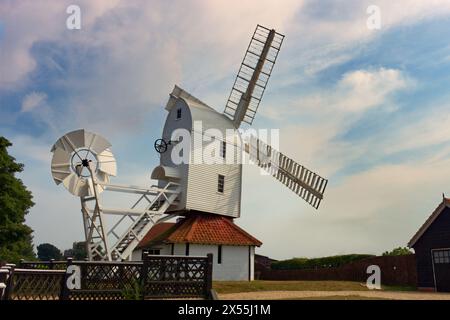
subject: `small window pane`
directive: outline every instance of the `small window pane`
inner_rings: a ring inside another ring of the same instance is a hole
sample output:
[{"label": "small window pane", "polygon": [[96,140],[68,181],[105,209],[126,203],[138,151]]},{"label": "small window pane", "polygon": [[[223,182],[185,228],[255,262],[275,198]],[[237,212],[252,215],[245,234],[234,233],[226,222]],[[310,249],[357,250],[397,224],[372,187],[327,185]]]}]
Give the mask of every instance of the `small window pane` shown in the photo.
[{"label": "small window pane", "polygon": [[444,249],[446,250],[437,250],[433,251],[433,253],[434,263],[439,264],[443,263],[448,264],[450,263],[450,250],[448,249]]},{"label": "small window pane", "polygon": [[220,152],[221,150],[220,154],[222,158],[226,158],[226,143],[227,142],[223,141],[221,143],[221,148]]},{"label": "small window pane", "polygon": [[179,109],[177,109],[176,119],[180,119],[181,118],[182,110],[180,107]]},{"label": "small window pane", "polygon": [[216,190],[220,193],[223,193],[224,191],[224,178],[226,178],[222,175],[218,175],[218,190]]},{"label": "small window pane", "polygon": [[221,264],[222,262],[222,245],[218,245],[218,256],[217,254],[218,260],[218,264]]}]

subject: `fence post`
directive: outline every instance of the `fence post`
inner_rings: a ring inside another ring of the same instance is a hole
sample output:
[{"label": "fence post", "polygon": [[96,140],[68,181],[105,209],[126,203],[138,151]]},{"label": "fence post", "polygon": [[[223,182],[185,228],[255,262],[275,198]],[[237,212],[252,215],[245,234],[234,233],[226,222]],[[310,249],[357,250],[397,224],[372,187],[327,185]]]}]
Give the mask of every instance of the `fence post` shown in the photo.
[{"label": "fence post", "polygon": [[146,291],[147,285],[146,287],[148,275],[148,267],[149,261],[147,256],[146,256],[143,261],[142,266],[140,272],[140,280],[141,296],[141,300],[144,300],[146,295]]},{"label": "fence post", "polygon": [[14,264],[7,264],[6,267],[3,268],[6,269],[9,271],[9,275],[7,280],[6,283],[6,287],[4,295],[4,299],[7,300],[9,300],[11,293],[13,283],[12,282],[15,266]]},{"label": "fence post", "polygon": [[124,268],[124,264],[123,266],[124,259],[122,259],[121,263],[118,264],[118,273],[116,273],[116,276],[117,280],[115,281],[124,281],[124,273],[125,275]]},{"label": "fence post", "polygon": [[72,263],[72,258],[70,257],[68,257],[66,261],[66,271],[63,277],[62,278],[61,289],[60,300],[69,300],[70,298],[70,291],[67,285],[68,276],[67,269]]},{"label": "fence post", "polygon": [[23,265],[25,260],[24,259],[20,259],[19,264],[19,268],[23,268]]},{"label": "fence post", "polygon": [[73,264],[73,258],[72,257],[68,257],[66,261],[66,263],[67,267]]},{"label": "fence post", "polygon": [[1,268],[0,269],[0,300],[3,300],[5,297],[6,290],[8,277],[9,275],[9,269],[3,267]]},{"label": "fence post", "polygon": [[213,255],[214,254],[211,253],[207,254],[207,263],[205,272],[206,272],[205,291],[205,296],[208,296],[212,288],[213,268]]},{"label": "fence post", "polygon": [[49,264],[49,269],[52,270],[54,269],[54,262],[55,260],[54,259],[50,259]]}]

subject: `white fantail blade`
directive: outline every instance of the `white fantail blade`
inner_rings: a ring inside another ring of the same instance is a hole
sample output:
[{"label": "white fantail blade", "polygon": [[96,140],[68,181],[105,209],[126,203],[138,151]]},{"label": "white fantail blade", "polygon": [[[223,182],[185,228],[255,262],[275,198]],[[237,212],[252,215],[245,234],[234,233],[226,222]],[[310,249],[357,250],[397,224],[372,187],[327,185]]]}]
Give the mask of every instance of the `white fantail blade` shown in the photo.
[{"label": "white fantail blade", "polygon": [[311,171],[255,137],[251,136],[249,141],[245,146],[245,151],[249,153],[249,158],[259,166],[264,169],[315,208],[318,209],[327,185],[328,180]]},{"label": "white fantail blade", "polygon": [[107,173],[100,171],[96,173],[96,181],[100,190],[100,192],[104,190],[103,184],[108,184],[110,180],[109,177],[109,175]]},{"label": "white fantail blade", "polygon": [[51,170],[54,180],[57,185],[61,183],[66,177],[72,173],[72,172],[70,168],[70,153],[69,153],[62,149],[59,148],[54,151],[51,163]]},{"label": "white fantail blade", "polygon": [[116,162],[112,153],[109,148],[98,154],[97,155],[98,162],[99,166],[98,165],[98,170],[112,176],[116,176],[117,172],[117,167]]},{"label": "white fantail blade", "polygon": [[83,129],[70,132],[66,134],[57,141],[53,146],[51,152],[57,148],[61,148],[69,152],[73,152],[78,149],[83,148],[94,150],[96,154],[100,153],[111,146],[111,145],[106,139],[101,136],[97,134],[86,131]]},{"label": "white fantail blade", "polygon": [[53,178],[56,184],[62,183],[69,192],[80,197],[92,196],[94,193],[91,174],[97,183],[97,191],[101,193],[104,189],[103,184],[109,183],[109,177],[117,175],[117,167],[115,159],[110,149],[111,144],[106,139],[99,135],[82,129],[70,132],[56,141],[52,148],[53,155],[51,169]]},{"label": "white fantail blade", "polygon": [[229,117],[233,121],[236,128],[240,127],[241,122],[252,124],[255,115],[263,95],[283,41],[284,35],[279,34],[273,29],[269,29],[259,25],[256,28],[242,62],[234,83],[223,114]]},{"label": "white fantail blade", "polygon": [[[107,174],[99,172],[96,176],[97,188],[97,192],[99,193],[103,192],[105,188],[103,184],[108,184],[109,182],[109,177]],[[89,186],[89,196],[93,196],[94,194],[94,189],[92,181],[92,179],[88,179],[86,180]]]},{"label": "white fantail blade", "polygon": [[85,131],[85,146],[89,149],[94,151],[97,155],[101,153],[108,148],[112,146],[111,145],[106,139],[101,136],[97,134]]},{"label": "white fantail blade", "polygon": [[63,136],[59,139],[57,141],[53,146],[51,150],[53,152],[56,148],[60,148],[70,153],[71,153],[80,148],[84,146],[85,146],[85,133],[84,129],[79,129],[81,130],[76,130],[68,133]]},{"label": "white fantail blade", "polygon": [[72,172],[72,173],[63,180],[63,184],[69,192],[76,196],[84,197],[87,196],[91,195],[90,189],[88,184],[87,179],[80,177],[75,173]]}]

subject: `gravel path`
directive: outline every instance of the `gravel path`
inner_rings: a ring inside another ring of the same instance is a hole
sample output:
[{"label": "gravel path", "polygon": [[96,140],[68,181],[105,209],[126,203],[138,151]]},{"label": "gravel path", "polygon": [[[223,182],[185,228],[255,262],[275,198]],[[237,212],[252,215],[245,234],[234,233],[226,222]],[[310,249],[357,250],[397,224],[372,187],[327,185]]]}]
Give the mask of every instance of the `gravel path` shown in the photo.
[{"label": "gravel path", "polygon": [[435,293],[413,292],[374,291],[260,291],[258,292],[247,292],[223,294],[219,294],[219,298],[225,300],[250,300],[285,299],[314,298],[319,299],[323,297],[334,297],[338,296],[343,298],[348,297],[353,298],[358,296],[363,297],[381,299],[408,300],[450,300],[450,293]]}]

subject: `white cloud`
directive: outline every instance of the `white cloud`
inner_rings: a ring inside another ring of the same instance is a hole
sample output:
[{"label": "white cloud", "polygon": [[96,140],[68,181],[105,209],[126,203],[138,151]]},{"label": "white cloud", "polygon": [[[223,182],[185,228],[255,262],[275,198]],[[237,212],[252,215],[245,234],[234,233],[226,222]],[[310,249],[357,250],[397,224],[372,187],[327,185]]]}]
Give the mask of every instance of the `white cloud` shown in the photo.
[{"label": "white cloud", "polygon": [[[433,106],[425,105],[424,108],[427,112],[420,112],[419,116],[404,118],[409,124],[398,129],[398,134],[390,139],[389,147],[387,146],[386,151],[390,153],[432,146],[450,141],[450,104],[444,104],[441,106]],[[422,117],[422,119],[417,119],[418,117]]]},{"label": "white cloud", "polygon": [[[281,152],[285,151],[287,155],[297,160],[305,166],[326,176],[330,176],[364,154],[370,149],[377,147],[381,154],[388,153],[388,146],[397,139],[391,136],[378,140],[380,137],[366,140],[357,144],[339,140],[338,135],[344,133],[361,119],[362,114],[370,109],[377,108],[384,112],[391,112],[396,109],[396,104],[391,100],[392,95],[402,90],[410,88],[414,83],[413,79],[406,77],[400,70],[394,69],[380,68],[371,70],[357,70],[346,73],[337,83],[328,88],[318,88],[314,93],[308,93],[303,96],[297,95],[289,98],[287,103],[280,102],[276,107],[269,105],[260,110],[261,114],[272,120],[274,125],[280,126]],[[285,123],[289,119],[305,119],[300,124]],[[399,141],[412,141],[405,137],[411,130],[407,131]],[[400,135],[400,131],[395,133]]]},{"label": "white cloud", "polygon": [[259,111],[262,115],[268,118],[277,120],[294,116],[320,117],[324,118],[332,116],[332,122],[336,125],[336,118],[348,118],[352,114],[357,115],[372,108],[379,107],[392,111],[395,107],[390,99],[393,94],[397,93],[401,90],[414,87],[414,81],[398,69],[380,67],[376,68],[354,70],[346,73],[334,84],[325,88],[316,88],[305,93],[280,98],[287,101],[280,102],[275,106],[271,105],[265,106]]},{"label": "white cloud", "polygon": [[389,69],[382,68],[373,71],[363,70],[358,70],[344,74],[341,80],[338,84],[337,89],[339,93],[334,105],[340,109],[346,111],[357,112],[364,111],[370,108],[382,105],[386,103],[386,99],[394,92],[407,87],[407,81],[400,71],[395,69]]},{"label": "white cloud", "polygon": [[25,161],[30,161],[39,166],[47,165],[49,168],[51,155],[50,151],[51,145],[42,140],[42,137],[33,137],[26,135],[17,135],[9,138],[13,145],[11,149],[12,154],[16,157],[19,162]]},{"label": "white cloud", "polygon": [[[275,72],[283,77],[279,81],[281,85],[291,82],[306,82],[319,72],[336,65],[344,63],[364,51],[371,51],[372,41],[382,38],[387,32],[394,32],[394,29],[417,24],[428,20],[441,18],[450,15],[450,2],[446,0],[434,0],[430,1],[414,0],[400,0],[396,1],[380,0],[375,3],[371,0],[350,0],[348,1],[325,1],[305,1],[296,16],[297,23],[288,24],[284,30],[286,36],[278,64]],[[366,11],[367,7],[375,4],[381,8],[381,30],[368,30],[366,23],[369,16]],[[292,70],[298,70],[297,74],[293,75]]]},{"label": "white cloud", "polygon": [[47,98],[46,94],[42,92],[31,92],[25,96],[22,102],[21,112],[28,112],[33,110],[37,107],[43,104]]},{"label": "white cloud", "polygon": [[[67,33],[65,21],[67,17],[66,8],[74,1],[66,0],[57,2],[49,0],[39,1],[26,0],[18,2],[12,1],[3,2],[0,6],[0,18],[4,27],[2,41],[2,50],[0,50],[0,67],[2,71],[0,79],[0,87],[13,88],[19,86],[24,86],[28,83],[27,76],[36,66],[36,62],[32,56],[30,51],[33,45],[40,41],[63,40],[67,37]],[[84,26],[90,25],[100,16],[112,7],[116,5],[118,1],[106,0],[98,0],[96,1],[79,1],[83,13],[82,17]]]},{"label": "white cloud", "polygon": [[[60,2],[56,5],[51,2],[24,2],[20,4],[10,3],[0,14],[5,17],[5,47],[1,52],[6,56],[0,60],[2,71],[2,85],[9,87],[26,85],[27,75],[35,69],[37,63],[42,63],[44,68],[61,74],[60,78],[49,84],[67,94],[63,104],[55,105],[50,104],[47,112],[36,114],[41,122],[47,123],[49,113],[53,113],[50,123],[59,133],[75,126],[92,127],[108,136],[116,134],[119,128],[134,130],[141,127],[151,110],[164,104],[174,84],[179,84],[197,94],[201,91],[208,91],[214,82],[235,72],[256,23],[263,23],[273,27],[282,28],[290,22],[303,2],[294,0],[287,1],[283,6],[268,0],[242,3],[236,8],[235,4],[218,2],[181,2],[175,7],[163,1],[133,3],[121,1],[81,1],[82,24],[81,30],[69,31],[65,29],[65,6],[71,2]],[[32,56],[30,50],[36,43],[43,43],[51,48],[51,54]],[[227,92],[222,92],[222,103],[226,101]],[[102,56],[91,58],[91,54]],[[25,61],[19,65],[17,59]],[[19,24],[20,28],[10,28],[14,26]]]},{"label": "white cloud", "polygon": [[[216,82],[230,76],[230,87],[254,26],[258,23],[276,28],[287,35],[276,71],[280,81],[277,85],[286,85],[305,76],[310,77],[324,69],[350,60],[355,52],[347,49],[354,47],[355,36],[350,35],[361,26],[365,27],[358,39],[369,39],[370,32],[365,26],[366,13],[364,5],[352,3],[341,5],[349,9],[345,19],[317,19],[309,15],[308,7],[315,2],[290,0],[281,5],[273,1],[247,1],[238,5],[226,2],[182,2],[172,7],[163,2],[135,3],[105,0],[101,1],[81,1],[82,29],[78,31],[65,30],[66,8],[70,1],[60,1],[56,5],[53,1],[9,3],[0,10],[5,28],[5,37],[0,60],[2,71],[1,86],[25,85],[30,71],[34,70],[36,62],[30,51],[34,44],[47,41],[56,53],[62,48],[66,67],[50,56],[45,57],[46,67],[55,69],[63,75],[54,85],[68,93],[64,104],[49,106],[48,111],[35,116],[48,123],[48,115],[52,114],[51,124],[59,132],[75,126],[93,127],[107,135],[116,133],[118,127],[132,130],[141,126],[150,108],[163,105],[174,83],[178,83],[201,97],[210,97],[219,109],[226,100],[229,88],[219,92],[213,87]],[[401,79],[379,69],[379,74],[353,74],[353,78],[343,79],[342,86],[350,91],[350,96],[341,107],[351,109],[372,106],[358,98],[375,85],[379,85],[380,93],[372,91],[369,100],[373,103],[383,98],[383,80],[392,81],[385,86],[400,85]],[[424,10],[426,17],[445,12],[445,8],[437,11],[438,1],[428,5],[405,6],[405,10],[393,15],[387,2],[380,4],[390,26],[416,16]],[[85,58],[91,63],[82,74],[75,72],[79,68],[72,67],[83,61],[83,55],[100,49],[101,58]],[[304,72],[292,73],[292,66],[304,63]],[[358,76],[367,78],[368,83],[356,82]],[[200,16],[197,12],[209,12]],[[335,10],[333,5],[328,10]]]}]

